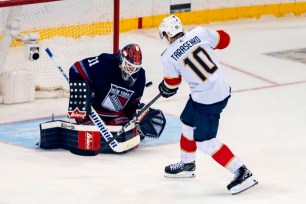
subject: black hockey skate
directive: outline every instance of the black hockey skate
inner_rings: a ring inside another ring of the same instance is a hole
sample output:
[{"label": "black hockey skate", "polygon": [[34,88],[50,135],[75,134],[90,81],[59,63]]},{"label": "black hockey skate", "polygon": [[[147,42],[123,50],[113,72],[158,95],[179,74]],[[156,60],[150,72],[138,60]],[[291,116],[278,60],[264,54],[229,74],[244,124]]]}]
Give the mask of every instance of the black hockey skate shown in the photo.
[{"label": "black hockey skate", "polygon": [[175,164],[170,164],[170,165],[165,167],[165,177],[170,178],[190,178],[195,177],[195,176],[194,172],[196,168],[195,163],[195,162],[188,163],[184,163],[181,161]]},{"label": "black hockey skate", "polygon": [[243,165],[238,169],[236,170],[234,174],[235,174],[234,180],[227,186],[227,188],[233,196],[234,195],[240,193],[258,184],[258,180],[257,182],[253,177],[251,172],[247,169],[245,165]]}]

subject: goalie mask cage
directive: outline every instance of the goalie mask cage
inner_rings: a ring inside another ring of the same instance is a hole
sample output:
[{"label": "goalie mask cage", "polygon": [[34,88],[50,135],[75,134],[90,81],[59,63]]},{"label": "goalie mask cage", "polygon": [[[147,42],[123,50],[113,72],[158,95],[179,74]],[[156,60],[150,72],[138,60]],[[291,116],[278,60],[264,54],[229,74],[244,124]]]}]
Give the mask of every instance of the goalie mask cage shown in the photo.
[{"label": "goalie mask cage", "polygon": [[[0,74],[6,72],[25,72],[34,73],[35,89],[36,98],[44,98],[59,97],[64,93],[68,93],[69,88],[67,83],[48,56],[45,52],[45,48],[50,48],[54,54],[58,62],[67,73],[74,62],[89,57],[96,56],[104,52],[110,53],[117,52],[118,48],[119,34],[119,0],[66,0],[62,1],[54,0],[13,0],[9,1],[0,1]],[[38,60],[33,60],[37,55],[33,55],[31,61],[30,52],[30,47],[39,48]],[[42,95],[36,93],[44,93]]]}]

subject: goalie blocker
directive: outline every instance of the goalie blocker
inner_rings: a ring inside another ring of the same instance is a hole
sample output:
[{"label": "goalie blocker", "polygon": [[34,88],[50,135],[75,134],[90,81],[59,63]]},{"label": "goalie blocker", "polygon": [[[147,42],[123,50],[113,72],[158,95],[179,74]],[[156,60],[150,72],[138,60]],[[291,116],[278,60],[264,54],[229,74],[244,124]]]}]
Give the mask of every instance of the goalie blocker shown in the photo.
[{"label": "goalie blocker", "polygon": [[73,119],[80,120],[81,120],[90,114],[91,110],[91,98],[94,97],[94,92],[91,91],[90,86],[87,81],[81,80],[74,80],[69,82],[70,88],[69,106],[68,109],[68,117]]}]

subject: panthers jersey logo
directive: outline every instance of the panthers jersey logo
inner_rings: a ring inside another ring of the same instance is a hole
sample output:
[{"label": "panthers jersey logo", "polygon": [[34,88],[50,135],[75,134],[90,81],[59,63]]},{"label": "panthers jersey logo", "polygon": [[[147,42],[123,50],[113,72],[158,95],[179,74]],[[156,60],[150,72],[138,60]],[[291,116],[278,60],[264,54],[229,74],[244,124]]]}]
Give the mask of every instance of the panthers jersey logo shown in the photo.
[{"label": "panthers jersey logo", "polygon": [[121,111],[126,105],[134,92],[135,91],[125,89],[125,88],[112,84],[111,83],[111,87],[107,95],[102,103],[101,102],[102,107],[106,108],[112,111]]}]

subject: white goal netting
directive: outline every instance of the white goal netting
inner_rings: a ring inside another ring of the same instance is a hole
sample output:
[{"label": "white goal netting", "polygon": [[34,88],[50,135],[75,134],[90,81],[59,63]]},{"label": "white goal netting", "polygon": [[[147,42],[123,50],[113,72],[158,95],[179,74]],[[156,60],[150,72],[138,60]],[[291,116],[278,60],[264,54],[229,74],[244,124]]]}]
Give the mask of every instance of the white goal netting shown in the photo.
[{"label": "white goal netting", "polygon": [[[113,0],[67,0],[46,3],[41,3],[8,7],[0,7],[0,40],[2,40],[6,29],[14,27],[16,23],[21,27],[17,29],[19,31],[19,35],[24,36],[28,34],[39,34],[38,42],[39,48],[39,59],[35,60],[29,60],[26,43],[23,41],[14,37],[9,47],[7,54],[3,57],[3,52],[1,58],[5,58],[3,64],[0,68],[0,72],[29,71],[35,73],[35,83],[36,91],[46,91],[51,93],[49,97],[53,97],[52,90],[68,91],[68,84],[45,52],[46,47],[52,51],[58,63],[64,68],[67,74],[71,65],[75,62],[84,58],[97,55],[103,52],[113,52]],[[11,8],[18,9],[17,13],[14,17],[14,24],[8,23],[11,13]],[[57,93],[53,96],[57,97]]]}]

